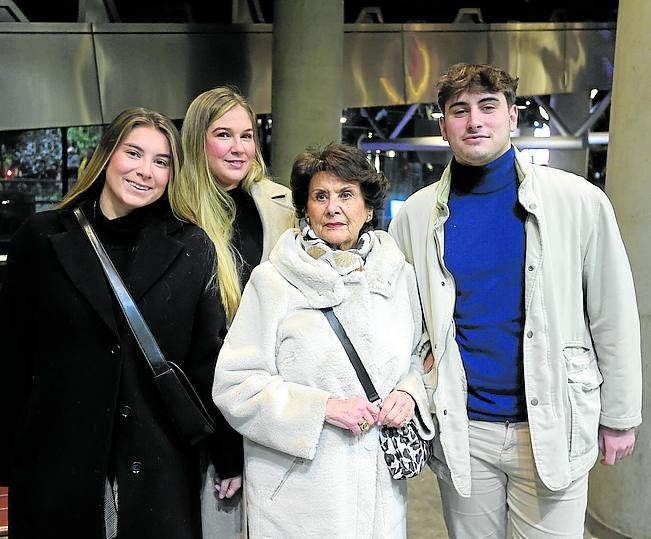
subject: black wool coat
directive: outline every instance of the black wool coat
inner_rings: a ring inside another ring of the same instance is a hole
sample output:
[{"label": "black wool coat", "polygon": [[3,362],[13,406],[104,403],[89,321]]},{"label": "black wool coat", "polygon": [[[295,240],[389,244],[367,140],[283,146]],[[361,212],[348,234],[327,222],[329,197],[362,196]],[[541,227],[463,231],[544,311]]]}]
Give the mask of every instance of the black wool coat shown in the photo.
[{"label": "black wool coat", "polygon": [[[6,276],[0,298],[0,484],[9,485],[9,515],[11,539],[30,539],[57,536],[104,539],[104,495],[106,474],[114,474],[118,481],[119,539],[201,539],[199,458],[197,448],[192,448],[175,432],[152,380],[152,374],[114,300],[98,260],[71,210],[64,209],[36,214],[16,233],[10,248]],[[177,220],[167,208],[146,217],[137,239],[127,285],[167,359],[181,365],[207,402],[220,428],[206,444],[220,476],[229,478],[242,472],[242,438],[230,428],[212,402],[211,392],[214,369],[226,318],[216,289],[209,286],[215,251],[205,233],[197,227]]]}]

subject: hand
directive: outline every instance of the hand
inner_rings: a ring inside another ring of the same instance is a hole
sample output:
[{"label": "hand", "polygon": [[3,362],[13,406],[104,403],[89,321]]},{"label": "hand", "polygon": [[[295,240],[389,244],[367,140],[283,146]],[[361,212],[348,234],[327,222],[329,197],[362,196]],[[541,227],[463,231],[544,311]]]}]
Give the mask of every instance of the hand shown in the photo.
[{"label": "hand", "polygon": [[618,431],[602,426],[599,427],[598,440],[599,448],[603,456],[601,463],[607,465],[614,465],[625,457],[632,454],[635,446],[635,430]]},{"label": "hand", "polygon": [[390,393],[383,403],[382,408],[378,417],[378,423],[390,427],[399,427],[403,425],[413,418],[415,407],[415,403],[411,395],[403,391],[395,390]]},{"label": "hand", "polygon": [[240,475],[230,478],[221,479],[217,476],[215,476],[215,483],[214,481],[215,490],[217,491],[219,499],[230,498],[241,488],[242,484],[242,475]]},{"label": "hand", "polygon": [[326,422],[341,428],[349,430],[356,435],[363,433],[359,425],[364,419],[368,424],[369,428],[376,422],[380,409],[369,401],[366,397],[356,397],[351,399],[328,399],[326,406]]},{"label": "hand", "polygon": [[434,365],[434,357],[432,351],[430,350],[424,359],[423,364],[424,374],[425,374],[429,373],[432,369]]}]

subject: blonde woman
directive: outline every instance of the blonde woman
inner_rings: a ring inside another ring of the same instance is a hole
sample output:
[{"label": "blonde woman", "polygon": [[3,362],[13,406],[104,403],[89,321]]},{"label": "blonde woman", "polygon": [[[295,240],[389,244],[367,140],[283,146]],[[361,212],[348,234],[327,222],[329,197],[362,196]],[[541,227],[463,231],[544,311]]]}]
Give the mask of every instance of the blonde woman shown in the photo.
[{"label": "blonde woman", "polygon": [[[202,229],[175,216],[167,194],[177,180],[182,160],[180,135],[171,121],[159,113],[136,107],[120,113],[107,129],[90,162],[59,209],[33,215],[13,237],[0,304],[0,433],[0,484],[9,484],[11,536],[16,539],[52,536],[53,527],[86,539],[155,537],[159,539],[202,539],[199,452],[177,434],[153,381],[152,374],[123,317],[92,248],[72,211],[81,206],[134,298],[167,359],[180,364],[209,404],[215,362],[226,317],[212,280],[215,252]],[[241,446],[241,438],[233,432],[215,407],[211,408],[220,430],[207,445],[226,473],[236,474],[242,464],[230,456]]]},{"label": "blonde woman", "polygon": [[[182,129],[182,138],[185,160],[179,179],[170,188],[170,199],[180,215],[202,227],[214,243],[216,254],[215,278],[229,325],[232,320],[241,300],[241,294],[253,268],[266,259],[279,236],[294,224],[294,212],[289,189],[270,180],[258,144],[255,113],[246,99],[230,87],[217,87],[198,95],[188,107]],[[204,533],[210,533],[212,538],[234,536],[243,530],[239,504],[223,499],[232,497],[242,485],[241,469],[243,465],[242,444],[227,458],[239,460],[240,468],[237,475],[220,473],[220,462],[214,462],[214,466],[208,465],[203,494],[203,513]],[[224,338],[227,330],[224,326],[219,337]]]},{"label": "blonde woman", "polygon": [[230,87],[216,87],[197,96],[187,110],[182,129],[182,137],[185,160],[179,180],[170,190],[170,198],[182,212],[204,229],[215,244],[218,261],[216,275],[222,300],[229,322],[233,319],[241,298],[241,292],[253,268],[266,259],[281,233],[295,224],[290,190],[270,180],[266,174],[266,169],[258,143],[255,113],[246,99]]}]

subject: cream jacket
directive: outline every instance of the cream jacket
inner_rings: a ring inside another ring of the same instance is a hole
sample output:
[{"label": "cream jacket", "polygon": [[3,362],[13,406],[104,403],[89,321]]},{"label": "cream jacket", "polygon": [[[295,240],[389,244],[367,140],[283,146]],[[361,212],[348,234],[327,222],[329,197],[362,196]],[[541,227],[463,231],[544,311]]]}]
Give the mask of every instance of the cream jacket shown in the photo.
[{"label": "cream jacket", "polygon": [[261,262],[266,261],[277,240],[284,231],[296,225],[295,211],[293,205],[291,191],[286,187],[268,179],[264,179],[251,185],[250,193],[253,199],[261,219],[263,231],[263,250]]},{"label": "cream jacket", "polygon": [[389,235],[378,230],[376,241],[366,260],[365,269],[343,277],[324,262],[312,259],[300,246],[296,228],[283,233],[268,261],[255,268],[245,289],[241,303],[217,360],[212,398],[232,426],[244,436],[245,464],[245,492],[251,537],[315,537],[369,539],[406,537],[406,482],[391,480],[379,443],[379,428],[375,426],[361,436],[324,422],[327,399],[366,395],[343,347],[319,309],[332,306],[365,365],[381,399],[395,389],[405,390],[413,397],[422,420],[419,425],[424,436],[431,439],[434,432],[418,354],[422,320],[414,273]]},{"label": "cream jacket", "polygon": [[[516,150],[516,168],[519,180],[518,200],[526,211],[525,310],[523,353],[525,392],[533,452],[538,473],[544,484],[552,490],[562,489],[593,466],[598,455],[597,434],[599,424],[618,429],[630,428],[641,423],[641,370],[639,322],[631,270],[610,202],[602,191],[582,178],[560,170],[528,164]],[[435,357],[435,367],[426,377],[426,384],[433,395],[432,404],[437,417],[442,453],[438,453],[433,466],[442,477],[451,481],[461,495],[469,496],[471,488],[465,373],[456,341],[453,315],[456,283],[444,263],[444,224],[450,214],[447,204],[450,186],[449,165],[440,181],[417,192],[408,199],[388,229],[415,269],[426,324]]]}]

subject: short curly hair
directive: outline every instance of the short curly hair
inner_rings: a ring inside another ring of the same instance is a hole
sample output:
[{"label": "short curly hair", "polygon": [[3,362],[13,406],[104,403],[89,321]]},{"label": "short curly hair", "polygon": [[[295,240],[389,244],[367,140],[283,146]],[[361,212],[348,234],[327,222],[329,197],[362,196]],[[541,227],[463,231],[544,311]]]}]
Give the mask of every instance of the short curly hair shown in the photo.
[{"label": "short curly hair", "polygon": [[451,66],[440,78],[437,84],[437,102],[441,112],[445,114],[445,104],[456,95],[465,91],[478,92],[503,93],[509,107],[515,104],[517,88],[519,79],[512,76],[498,67],[486,64],[473,64],[459,63]]},{"label": "short curly hair", "polygon": [[314,175],[320,172],[329,173],[345,181],[358,182],[365,201],[366,207],[373,210],[373,214],[371,222],[373,226],[377,226],[377,214],[383,207],[389,183],[385,175],[377,171],[371,162],[367,158],[366,153],[356,147],[347,144],[331,142],[323,148],[312,147],[297,156],[292,167],[290,183],[296,215],[300,218],[306,217],[310,181]]}]

